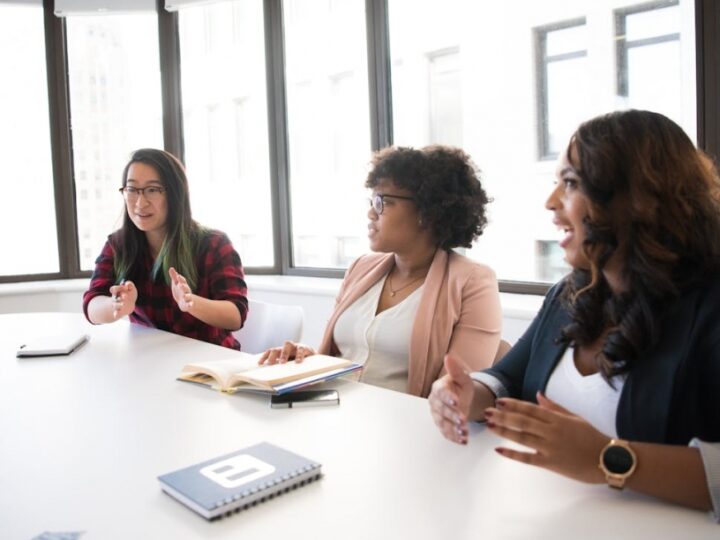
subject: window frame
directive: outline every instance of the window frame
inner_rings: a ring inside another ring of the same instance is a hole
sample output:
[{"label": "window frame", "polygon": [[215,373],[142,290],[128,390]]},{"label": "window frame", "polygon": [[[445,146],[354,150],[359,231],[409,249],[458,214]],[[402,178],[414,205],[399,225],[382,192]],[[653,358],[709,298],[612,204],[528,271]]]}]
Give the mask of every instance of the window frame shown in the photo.
[{"label": "window frame", "polygon": [[614,18],[616,53],[616,92],[618,96],[629,97],[628,64],[629,50],[633,48],[656,45],[657,44],[680,40],[680,33],[660,34],[644,39],[628,41],[626,37],[627,17],[634,15],[679,5],[679,0],[656,0],[651,2],[614,10]]},{"label": "window frame", "polygon": [[[48,274],[14,275],[0,275],[0,283],[61,279],[88,278],[92,272],[80,270],[73,165],[72,135],[70,121],[65,20],[54,15],[54,0],[44,0],[44,13],[52,153],[60,272]],[[342,277],[344,270],[296,267],[293,263],[288,171],[287,109],[286,105],[282,0],[263,0],[264,15],[271,189],[274,236],[274,265],[270,267],[245,267],[247,274],[273,274],[321,277]],[[695,0],[697,103],[697,145],[712,156],[720,156],[720,107],[716,98],[720,93],[720,3],[710,0]],[[376,150],[393,143],[388,7],[388,0],[365,0],[370,111],[371,149]],[[165,149],[184,159],[183,122],[181,109],[180,56],[178,13],[164,10],[164,0],[156,0],[159,34],[158,52],[161,65],[161,84]],[[545,294],[550,284],[537,282],[500,281],[500,291],[525,294]],[[671,5],[676,0],[658,0],[616,11],[627,14],[663,5]],[[538,130],[544,125],[538,110]],[[560,27],[553,25],[543,28],[546,32]],[[538,76],[538,90],[542,78]],[[544,132],[537,137],[546,137]]]},{"label": "window frame", "polygon": [[547,36],[553,32],[587,25],[586,17],[580,17],[534,28],[533,32],[535,55],[536,77],[536,91],[537,137],[537,160],[542,161],[556,160],[558,152],[551,150],[550,145],[548,79],[548,68],[551,63],[587,57],[587,49],[574,51],[548,56],[547,51]]}]

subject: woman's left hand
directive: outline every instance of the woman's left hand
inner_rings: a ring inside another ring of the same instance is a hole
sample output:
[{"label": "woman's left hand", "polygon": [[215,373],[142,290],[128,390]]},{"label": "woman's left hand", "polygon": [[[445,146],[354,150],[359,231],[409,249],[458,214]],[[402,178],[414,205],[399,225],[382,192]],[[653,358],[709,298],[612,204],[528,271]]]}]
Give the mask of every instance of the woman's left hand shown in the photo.
[{"label": "woman's left hand", "polygon": [[184,312],[188,312],[193,306],[193,298],[194,296],[185,278],[172,267],[169,269],[169,273],[171,280],[171,284],[172,294],[174,299],[178,305],[179,309]]},{"label": "woman's left hand", "polygon": [[538,404],[507,398],[497,400],[495,408],[486,409],[487,425],[495,434],[530,448],[535,452],[530,452],[501,447],[495,449],[501,455],[517,461],[545,468],[571,478],[590,483],[603,483],[605,478],[598,466],[601,451],[610,439],[598,431],[584,419],[568,411],[538,392],[537,396]]}]

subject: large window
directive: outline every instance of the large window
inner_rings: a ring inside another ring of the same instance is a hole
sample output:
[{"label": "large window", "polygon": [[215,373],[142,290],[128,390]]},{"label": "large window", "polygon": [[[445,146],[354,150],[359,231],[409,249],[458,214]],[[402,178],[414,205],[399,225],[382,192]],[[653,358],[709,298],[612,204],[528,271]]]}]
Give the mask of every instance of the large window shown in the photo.
[{"label": "large window", "polygon": [[[434,143],[462,145],[482,171],[483,184],[493,200],[489,208],[490,222],[481,239],[465,253],[492,266],[502,281],[553,282],[568,271],[556,242],[558,236],[543,205],[554,181],[555,157],[565,149],[568,139],[581,120],[622,107],[650,108],[671,115],[694,137],[696,112],[694,94],[695,37],[692,25],[694,6],[693,1],[643,3],[638,6],[626,0],[600,0],[504,2],[479,2],[471,0],[388,0],[394,144],[418,146]],[[625,69],[626,96],[618,95],[616,82],[618,71]],[[617,64],[616,40],[627,60]],[[621,40],[615,27],[625,30]],[[662,94],[652,90],[662,86]]]},{"label": "large window", "polygon": [[[694,103],[696,91],[693,66],[686,63],[693,55],[686,50],[694,45],[683,35],[682,27],[686,25],[678,0],[663,0],[617,10],[615,16],[617,59],[617,95],[620,102],[635,108],[644,107],[660,112],[686,127],[691,138],[695,140],[695,126]],[[676,77],[668,77],[667,73],[675,73]]]},{"label": "large window", "polygon": [[562,150],[569,137],[580,122],[586,118],[588,86],[590,79],[587,56],[587,26],[584,18],[535,30],[535,41],[537,69],[538,95],[542,96],[538,103],[539,158],[544,159],[555,159]]},{"label": "large window", "polygon": [[163,148],[159,56],[157,52],[158,36],[156,15],[152,12],[145,13],[67,16],[68,69],[74,170],[77,210],[80,263],[82,269],[91,270],[108,234],[120,226],[124,208],[123,198],[118,193],[123,169],[132,151],[145,147]]},{"label": "large window", "polygon": [[237,0],[179,9],[185,158],[188,171],[194,217],[205,226],[220,229],[228,234],[245,264],[256,267],[272,266],[274,262],[267,119],[267,107],[262,0]]},{"label": "large window", "polygon": [[2,211],[0,215],[0,243],[3,255],[0,259],[0,275],[56,273],[59,268],[53,176],[51,156],[43,15],[42,7],[38,1],[37,5],[0,5],[0,71],[3,75],[0,92],[0,159],[3,165],[2,192]]},{"label": "large window", "polygon": [[294,266],[344,268],[356,257],[367,250],[364,221],[367,213],[366,191],[363,186],[371,153],[370,145],[365,12],[363,0],[332,0],[325,2],[308,2],[304,0],[287,0],[283,2],[286,65],[291,223]]},{"label": "large window", "polygon": [[40,0],[0,0],[0,68],[6,76],[0,86],[0,148],[7,172],[3,185],[7,200],[0,218],[2,245],[10,255],[0,261],[0,282],[33,276],[87,277],[106,236],[119,226],[124,206],[117,190],[122,169],[131,151],[144,146],[172,148],[187,164],[194,215],[201,224],[227,232],[249,271],[338,276],[354,258],[368,250],[365,178],[374,145],[392,144],[418,147],[438,143],[462,147],[476,162],[490,198],[489,224],[481,238],[463,253],[494,268],[505,290],[541,291],[568,270],[544,201],[553,185],[556,160],[580,121],[602,113],[631,107],[656,110],[673,118],[712,155],[720,155],[716,91],[718,66],[712,60],[720,42],[720,3],[703,0],[523,0],[514,2],[463,0],[187,0],[115,2],[108,0],[55,0],[40,8]]}]

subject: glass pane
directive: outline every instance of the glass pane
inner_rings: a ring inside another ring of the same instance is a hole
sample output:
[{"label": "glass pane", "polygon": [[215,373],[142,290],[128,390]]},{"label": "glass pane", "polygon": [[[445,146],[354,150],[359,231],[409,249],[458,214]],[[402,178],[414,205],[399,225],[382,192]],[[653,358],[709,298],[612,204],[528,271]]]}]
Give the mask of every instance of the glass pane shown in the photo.
[{"label": "glass pane", "polygon": [[626,39],[630,41],[643,39],[670,34],[676,33],[680,31],[680,7],[678,6],[664,8],[651,10],[629,15],[626,18]]},{"label": "glass pane", "polygon": [[274,265],[272,212],[271,208],[266,86],[262,0],[238,0],[185,8],[179,10],[185,152],[194,218],[204,225],[227,233],[247,267],[270,266]]},{"label": "glass pane", "polygon": [[[682,0],[677,9],[679,40],[674,48],[669,44],[632,49],[629,61],[630,99],[616,96],[616,53],[613,23],[617,10],[628,7],[626,0],[525,0],[514,2],[479,2],[475,0],[456,0],[449,9],[443,0],[388,0],[392,74],[394,143],[419,147],[432,143],[461,144],[481,169],[484,186],[493,200],[489,207],[490,222],[484,234],[466,254],[492,266],[501,280],[554,281],[567,270],[557,245],[558,234],[544,205],[554,182],[555,161],[539,158],[540,139],[547,125],[551,150],[563,152],[569,136],[581,120],[620,108],[632,107],[657,109],[675,118],[693,139],[696,135],[694,1]],[[584,17],[586,25],[550,32],[548,39],[548,55],[587,50],[586,56],[545,62],[538,56],[533,35]],[[455,51],[457,63],[450,78],[437,77],[432,60],[444,51]],[[432,106],[433,95],[453,96],[453,109]],[[537,72],[548,78],[546,88],[538,90]],[[665,22],[658,22],[654,32],[667,32]],[[660,95],[651,91],[659,86],[665,89]]]},{"label": "glass pane", "polygon": [[370,141],[365,17],[363,0],[332,0],[328,2],[308,2],[304,0],[284,1],[285,43],[290,165],[290,180],[294,266],[343,267],[367,249],[363,221],[367,213],[366,191],[363,186],[370,156]]},{"label": "glass pane", "polygon": [[559,154],[564,148],[578,124],[592,115],[591,106],[585,98],[589,90],[588,85],[589,77],[587,57],[581,57],[547,63],[546,69],[547,85],[546,93],[548,136],[548,153]]},{"label": "glass pane", "polygon": [[[644,107],[662,113],[681,124],[683,120],[683,85],[684,81],[680,78],[669,78],[665,75],[668,71],[680,73],[681,67],[680,45],[678,41],[670,41],[642,47],[633,47],[628,50],[628,106],[634,108]],[[695,134],[690,134],[691,138],[695,139]]]},{"label": "glass pane", "polygon": [[124,208],[123,201],[117,190],[121,185],[122,170],[131,152],[142,147],[163,148],[159,55],[156,14],[151,13],[68,17],[67,32],[71,121],[81,269],[91,270],[107,236],[120,226]]},{"label": "glass pane", "polygon": [[16,275],[59,272],[59,266],[51,152],[45,55],[44,14],[41,6],[12,6],[0,4],[0,73],[4,74],[0,92],[0,157],[3,164],[3,210],[0,214],[0,243],[3,253],[0,263],[0,275]]},{"label": "glass pane", "polygon": [[462,146],[462,111],[461,107],[462,99],[459,53],[455,51],[435,55],[430,60],[430,107],[432,120],[431,125],[431,139],[436,140],[441,140],[451,145]]},{"label": "glass pane", "polygon": [[548,32],[546,38],[546,56],[553,56],[578,51],[584,51],[587,46],[587,28],[585,24]]}]

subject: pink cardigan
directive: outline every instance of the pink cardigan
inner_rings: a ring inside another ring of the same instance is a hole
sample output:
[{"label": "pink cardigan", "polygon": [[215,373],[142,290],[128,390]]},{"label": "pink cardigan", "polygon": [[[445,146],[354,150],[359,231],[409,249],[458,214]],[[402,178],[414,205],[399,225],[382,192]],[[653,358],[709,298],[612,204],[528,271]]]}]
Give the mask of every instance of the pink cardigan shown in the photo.
[{"label": "pink cardigan", "polygon": [[[443,358],[448,351],[458,355],[472,371],[483,369],[492,365],[500,341],[502,320],[497,280],[492,269],[456,253],[438,249],[428,272],[412,331],[409,359],[408,393],[427,398],[433,382],[443,373]],[[358,258],[348,269],[336,300],[335,309],[329,320],[318,352],[325,354],[340,354],[333,339],[335,325],[340,314],[388,273],[393,264],[393,254],[372,253]]]}]

